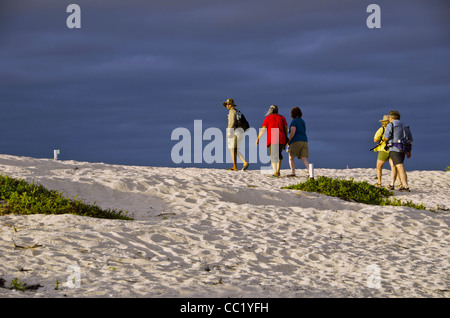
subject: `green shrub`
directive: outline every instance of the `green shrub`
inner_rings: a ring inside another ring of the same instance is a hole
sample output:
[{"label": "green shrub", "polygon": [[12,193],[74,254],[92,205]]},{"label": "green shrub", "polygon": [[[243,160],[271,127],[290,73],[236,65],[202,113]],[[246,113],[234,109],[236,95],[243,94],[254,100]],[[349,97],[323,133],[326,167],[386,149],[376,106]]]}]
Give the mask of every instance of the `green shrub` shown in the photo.
[{"label": "green shrub", "polygon": [[315,192],[340,198],[347,201],[353,201],[362,203],[379,205],[385,202],[386,198],[393,195],[392,192],[384,188],[376,187],[366,182],[356,182],[352,180],[333,179],[325,176],[320,176],[316,179],[310,179],[303,183],[298,184],[285,187],[282,189],[293,189],[311,192]]},{"label": "green shrub", "polygon": [[399,199],[393,198],[388,198],[394,194],[394,193],[384,188],[374,186],[365,181],[363,182],[356,182],[352,180],[335,179],[323,176],[320,176],[316,179],[310,179],[305,182],[281,188],[283,189],[292,189],[310,192],[314,192],[340,198],[347,201],[353,201],[361,203],[377,205],[382,205],[405,206],[423,210],[428,209],[422,204],[416,204],[411,201],[403,202]]},{"label": "green shrub", "polygon": [[72,214],[100,218],[115,219],[132,220],[132,218],[128,217],[126,212],[107,209],[105,210],[97,206],[84,203],[76,197],[73,199],[66,198],[60,193],[54,190],[48,190],[41,185],[29,184],[23,180],[11,178],[7,176],[0,176],[0,215],[11,213],[14,214]]}]

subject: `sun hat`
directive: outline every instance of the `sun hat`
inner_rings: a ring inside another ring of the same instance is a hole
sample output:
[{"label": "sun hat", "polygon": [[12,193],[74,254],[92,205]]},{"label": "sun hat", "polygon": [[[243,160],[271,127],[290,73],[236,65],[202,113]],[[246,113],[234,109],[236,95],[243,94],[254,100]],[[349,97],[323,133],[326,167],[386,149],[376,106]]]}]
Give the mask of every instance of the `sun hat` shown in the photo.
[{"label": "sun hat", "polygon": [[224,103],[223,101],[223,106],[225,107],[229,105],[232,106],[236,106],[233,99],[227,99]]},{"label": "sun hat", "polygon": [[381,122],[389,121],[389,115],[383,115],[383,119],[381,120],[378,121]]}]

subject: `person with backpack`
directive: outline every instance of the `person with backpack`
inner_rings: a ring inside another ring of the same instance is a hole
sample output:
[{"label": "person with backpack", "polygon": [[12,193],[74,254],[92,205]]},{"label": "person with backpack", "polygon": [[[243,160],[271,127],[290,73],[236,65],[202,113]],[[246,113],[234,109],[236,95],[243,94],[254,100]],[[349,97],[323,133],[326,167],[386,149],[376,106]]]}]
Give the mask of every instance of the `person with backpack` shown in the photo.
[{"label": "person with backpack", "polygon": [[230,150],[233,166],[226,170],[238,171],[236,163],[237,159],[237,155],[242,160],[243,164],[242,170],[246,170],[249,166],[249,164],[239,150],[241,144],[244,137],[244,131],[248,129],[248,123],[242,113],[237,109],[233,99],[228,99],[221,104],[229,110],[228,116],[227,139],[228,149]]},{"label": "person with backpack", "polygon": [[388,189],[393,190],[397,174],[399,174],[402,185],[403,186],[397,190],[405,192],[410,192],[407,180],[407,176],[404,165],[405,155],[410,159],[413,139],[409,126],[400,121],[400,112],[392,110],[389,113],[389,123],[386,127],[384,135],[384,139],[387,143],[389,147],[389,155],[393,162],[394,167],[391,171],[391,183],[388,187]]},{"label": "person with backpack", "polygon": [[[371,149],[375,152],[378,152],[376,166],[376,172],[378,181],[376,185],[378,187],[382,187],[382,169],[384,164],[389,161],[391,168],[391,172],[394,168],[392,160],[389,156],[389,150],[384,139],[384,135],[386,127],[389,122],[389,115],[384,115],[381,121],[380,119],[381,127],[377,131],[374,136],[374,141],[378,145]],[[402,185],[399,175],[397,175],[397,179],[399,183],[399,186],[401,189]]]},{"label": "person with backpack", "polygon": [[267,145],[270,155],[273,172],[272,177],[280,177],[280,171],[282,158],[282,152],[287,142],[287,124],[286,120],[284,116],[278,114],[278,105],[271,105],[269,109],[263,122],[262,127],[256,141],[256,145],[259,145],[259,140],[265,133],[267,130]]}]

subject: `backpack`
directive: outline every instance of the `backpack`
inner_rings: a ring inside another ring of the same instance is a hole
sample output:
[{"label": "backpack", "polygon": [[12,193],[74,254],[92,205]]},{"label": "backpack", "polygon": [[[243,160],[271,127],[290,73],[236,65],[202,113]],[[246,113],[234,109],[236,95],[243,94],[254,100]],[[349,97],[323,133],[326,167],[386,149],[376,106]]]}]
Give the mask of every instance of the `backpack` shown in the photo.
[{"label": "backpack", "polygon": [[245,131],[244,132],[248,130],[250,127],[250,126],[244,115],[238,110],[236,108],[236,120],[237,122],[235,126],[237,126],[234,128],[241,128]]},{"label": "backpack", "polygon": [[[410,130],[408,125],[403,125],[403,137],[395,142],[394,140],[393,146],[398,148],[402,153],[407,153],[411,152],[412,148],[412,143],[410,139],[409,140],[409,136],[411,136]],[[400,126],[393,126],[394,129]]]}]

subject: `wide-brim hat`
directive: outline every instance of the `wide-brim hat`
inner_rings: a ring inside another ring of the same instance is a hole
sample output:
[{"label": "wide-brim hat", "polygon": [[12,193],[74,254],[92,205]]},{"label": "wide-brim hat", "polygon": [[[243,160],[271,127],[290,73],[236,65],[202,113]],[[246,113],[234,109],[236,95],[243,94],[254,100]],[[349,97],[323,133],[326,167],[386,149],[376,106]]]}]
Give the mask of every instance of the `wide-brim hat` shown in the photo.
[{"label": "wide-brim hat", "polygon": [[232,106],[236,106],[233,99],[227,99],[224,103],[223,101],[223,106],[225,107],[229,105]]},{"label": "wide-brim hat", "polygon": [[379,120],[379,122],[384,122],[389,121],[389,115],[384,115],[382,120]]}]

